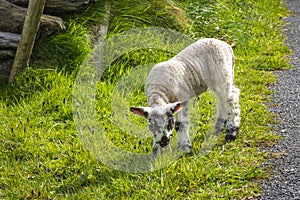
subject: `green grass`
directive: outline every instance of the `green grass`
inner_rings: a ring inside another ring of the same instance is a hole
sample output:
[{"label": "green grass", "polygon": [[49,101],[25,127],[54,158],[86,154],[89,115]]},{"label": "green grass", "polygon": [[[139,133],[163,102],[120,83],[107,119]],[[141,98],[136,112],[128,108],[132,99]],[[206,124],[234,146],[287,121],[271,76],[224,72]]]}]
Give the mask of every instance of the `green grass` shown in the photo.
[{"label": "green grass", "polygon": [[[92,48],[91,27],[102,19],[101,2],[97,2],[98,6],[91,7],[84,14],[68,17],[67,32],[37,44],[34,60],[30,68],[18,76],[13,86],[1,89],[0,104],[0,199],[158,199],[238,199],[255,197],[261,192],[256,182],[267,177],[270,173],[261,165],[270,156],[265,152],[259,151],[259,147],[275,143],[279,138],[272,130],[269,124],[274,122],[273,116],[267,110],[271,92],[267,87],[277,79],[270,71],[289,68],[287,57],[289,50],[284,44],[284,38],[281,31],[283,23],[282,18],[288,14],[282,1],[252,0],[226,0],[180,1],[144,1],[113,1],[110,19],[109,35],[137,27],[159,26],[183,32],[194,38],[211,37],[222,39],[233,45],[236,58],[235,78],[237,86],[241,89],[242,126],[238,140],[227,144],[222,137],[217,141],[217,145],[206,155],[199,154],[204,134],[209,125],[212,100],[208,92],[200,97],[197,133],[193,143],[194,148],[191,154],[184,155],[168,166],[153,172],[133,174],[114,170],[98,161],[81,141],[73,119],[72,104],[72,96],[76,74],[80,65]],[[119,128],[111,108],[111,97],[118,80],[135,66],[151,62],[159,62],[173,56],[170,52],[148,49],[129,53],[112,63],[97,86],[96,105],[99,122],[106,130],[105,134],[113,144],[124,150],[135,152],[151,152],[151,138],[141,138],[127,133]],[[142,87],[135,89],[129,100],[134,105],[147,104]],[[144,121],[131,115],[131,119],[143,125]],[[174,9],[184,17],[176,17]],[[47,68],[39,69],[40,64]]]}]

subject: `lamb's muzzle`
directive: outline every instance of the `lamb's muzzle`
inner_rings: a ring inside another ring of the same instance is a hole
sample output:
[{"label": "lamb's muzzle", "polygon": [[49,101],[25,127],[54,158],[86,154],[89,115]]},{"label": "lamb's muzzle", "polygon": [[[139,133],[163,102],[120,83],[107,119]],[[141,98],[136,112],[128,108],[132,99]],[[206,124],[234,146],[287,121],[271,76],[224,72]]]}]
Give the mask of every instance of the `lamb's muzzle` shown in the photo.
[{"label": "lamb's muzzle", "polygon": [[158,143],[162,148],[167,147],[165,146],[169,145],[170,141],[170,137],[168,137],[165,135],[163,135],[161,139]]}]

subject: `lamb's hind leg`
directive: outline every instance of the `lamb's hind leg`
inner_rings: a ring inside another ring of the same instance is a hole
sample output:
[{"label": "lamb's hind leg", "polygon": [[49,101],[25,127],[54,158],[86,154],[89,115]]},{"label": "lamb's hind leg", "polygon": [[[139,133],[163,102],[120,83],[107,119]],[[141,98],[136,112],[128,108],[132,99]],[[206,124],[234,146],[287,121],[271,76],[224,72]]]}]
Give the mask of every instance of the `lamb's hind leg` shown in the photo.
[{"label": "lamb's hind leg", "polygon": [[223,130],[225,125],[226,130],[226,134],[225,139],[228,141],[234,140],[237,136],[239,130],[240,120],[239,94],[239,89],[238,89],[233,86],[231,87],[233,88],[229,88],[223,89],[219,88],[219,90],[213,89],[211,90],[215,93],[217,97],[217,118],[215,126],[215,132],[218,136]]},{"label": "lamb's hind leg", "polygon": [[232,141],[232,140],[236,139],[237,135],[239,131],[240,125],[240,111],[239,98],[240,90],[237,88],[233,86],[231,91],[226,95],[227,97],[227,110],[226,129],[226,135],[225,139],[228,141]]},{"label": "lamb's hind leg", "polygon": [[187,106],[181,110],[177,115],[176,118],[175,129],[177,133],[178,143],[178,150],[188,153],[190,152],[192,147],[190,138],[189,133],[189,124],[190,126],[189,115],[188,106]]}]

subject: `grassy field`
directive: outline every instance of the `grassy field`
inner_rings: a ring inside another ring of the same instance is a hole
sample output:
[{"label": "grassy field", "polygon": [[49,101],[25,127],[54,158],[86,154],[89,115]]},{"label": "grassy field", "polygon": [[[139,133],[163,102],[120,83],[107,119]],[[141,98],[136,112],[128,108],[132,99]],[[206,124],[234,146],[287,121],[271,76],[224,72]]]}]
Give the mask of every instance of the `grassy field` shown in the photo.
[{"label": "grassy field", "polygon": [[[182,156],[168,166],[153,172],[141,173],[128,173],[116,170],[98,161],[82,142],[77,132],[73,117],[72,97],[76,75],[81,64],[92,48],[93,28],[98,21],[103,19],[103,5],[99,1],[84,13],[66,18],[68,30],[62,34],[37,44],[31,67],[20,75],[12,86],[1,89],[0,104],[0,199],[245,199],[259,195],[260,191],[258,182],[269,175],[268,170],[261,165],[271,156],[266,152],[259,151],[260,147],[273,144],[279,139],[268,124],[275,122],[267,108],[271,92],[267,87],[277,79],[271,71],[289,68],[287,56],[290,51],[284,44],[282,33],[283,19],[288,13],[281,0],[246,0],[164,1],[113,1],[108,36],[112,37],[116,34],[130,29],[155,26],[172,29],[186,34],[193,39],[212,37],[222,39],[233,46],[236,59],[235,74],[236,85],[241,89],[242,124],[239,137],[235,142],[226,143],[222,134],[213,149],[207,155],[199,154],[205,133],[209,127],[212,100],[208,92],[199,98],[199,114],[197,132],[194,139],[192,153]],[[114,89],[121,77],[136,66],[152,62],[158,62],[170,58],[172,53],[159,50],[146,49],[129,53],[116,60],[106,71],[97,86],[96,107],[99,124],[105,129],[105,134],[113,144],[124,150],[137,153],[147,153],[151,151],[151,138],[140,138],[129,134],[119,128],[111,108]],[[136,105],[147,104],[142,87],[134,91],[130,103]],[[144,121],[130,116],[138,124],[145,125]]]}]

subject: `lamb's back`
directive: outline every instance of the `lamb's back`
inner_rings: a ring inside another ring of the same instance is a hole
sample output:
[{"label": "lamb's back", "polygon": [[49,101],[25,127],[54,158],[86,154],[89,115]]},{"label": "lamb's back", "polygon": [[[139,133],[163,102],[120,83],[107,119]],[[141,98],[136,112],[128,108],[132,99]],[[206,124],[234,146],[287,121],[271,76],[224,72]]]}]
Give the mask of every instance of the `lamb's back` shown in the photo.
[{"label": "lamb's back", "polygon": [[182,100],[186,100],[205,91],[209,82],[215,78],[219,78],[217,73],[221,73],[223,69],[218,69],[218,66],[228,63],[230,65],[233,61],[233,56],[231,47],[226,43],[219,40],[207,38],[209,39],[201,39],[187,47],[172,58],[170,60],[156,64],[151,70],[146,81],[146,93],[148,97],[154,94],[160,93],[164,99],[169,99],[167,103]]}]

